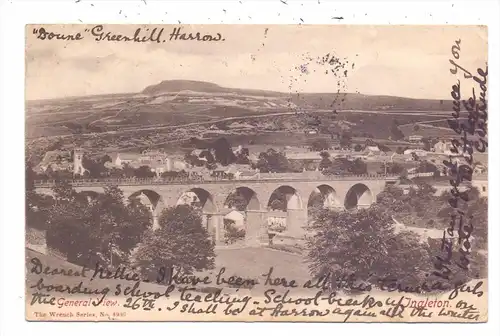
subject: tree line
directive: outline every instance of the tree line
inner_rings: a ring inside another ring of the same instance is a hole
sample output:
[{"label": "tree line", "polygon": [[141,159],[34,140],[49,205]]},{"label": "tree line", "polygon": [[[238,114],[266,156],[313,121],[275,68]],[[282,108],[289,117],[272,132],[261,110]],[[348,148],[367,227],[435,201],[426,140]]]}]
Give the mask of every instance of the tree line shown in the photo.
[{"label": "tree line", "polygon": [[125,199],[122,191],[116,186],[106,186],[103,193],[92,196],[74,190],[71,185],[64,181],[57,181],[52,190],[52,196],[38,194],[34,189],[33,176],[27,170],[26,181],[26,226],[45,231],[47,247],[65,256],[68,261],[83,266],[92,267],[97,263],[106,267],[114,267],[126,265],[137,268],[145,278],[149,279],[161,267],[176,267],[188,273],[213,267],[215,258],[213,241],[203,224],[201,211],[196,206],[180,205],[165,209],[158,218],[159,228],[152,231],[152,216],[150,210],[136,198]]}]

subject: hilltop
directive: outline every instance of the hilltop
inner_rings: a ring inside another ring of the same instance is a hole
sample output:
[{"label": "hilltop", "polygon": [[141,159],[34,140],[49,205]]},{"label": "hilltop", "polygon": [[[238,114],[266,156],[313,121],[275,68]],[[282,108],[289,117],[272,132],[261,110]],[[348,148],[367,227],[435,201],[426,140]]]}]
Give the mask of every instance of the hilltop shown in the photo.
[{"label": "hilltop", "polygon": [[157,84],[148,86],[140,93],[148,95],[155,95],[167,93],[174,93],[182,91],[187,91],[209,93],[220,93],[248,95],[275,96],[274,97],[284,96],[284,93],[272,91],[234,88],[223,87],[211,82],[187,80],[165,80]]}]

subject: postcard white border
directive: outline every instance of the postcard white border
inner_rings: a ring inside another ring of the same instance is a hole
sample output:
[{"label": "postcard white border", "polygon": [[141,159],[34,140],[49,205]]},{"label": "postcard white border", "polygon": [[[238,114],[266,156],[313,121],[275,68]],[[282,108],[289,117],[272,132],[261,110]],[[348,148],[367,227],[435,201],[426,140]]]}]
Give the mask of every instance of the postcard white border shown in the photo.
[{"label": "postcard white border", "polygon": [[63,334],[81,335],[100,334],[189,334],[193,333],[214,334],[300,334],[395,334],[418,335],[453,334],[500,335],[499,283],[499,209],[500,191],[493,186],[498,185],[498,178],[494,172],[499,169],[499,159],[490,154],[489,197],[489,324],[314,324],[254,323],[243,325],[239,323],[170,323],[77,323],[37,323],[25,321],[24,300],[24,105],[24,25],[28,23],[235,23],[260,24],[264,23],[355,24],[480,24],[489,26],[489,111],[490,147],[497,149],[500,144],[494,131],[500,124],[498,115],[499,107],[499,6],[498,1],[436,1],[432,2],[408,1],[367,2],[355,1],[294,1],[290,0],[250,1],[227,0],[223,1],[169,1],[147,0],[114,1],[64,0],[46,1],[38,0],[0,0],[0,81],[1,85],[0,108],[0,226],[1,230],[0,303],[1,310],[0,335],[34,334],[38,335]]}]

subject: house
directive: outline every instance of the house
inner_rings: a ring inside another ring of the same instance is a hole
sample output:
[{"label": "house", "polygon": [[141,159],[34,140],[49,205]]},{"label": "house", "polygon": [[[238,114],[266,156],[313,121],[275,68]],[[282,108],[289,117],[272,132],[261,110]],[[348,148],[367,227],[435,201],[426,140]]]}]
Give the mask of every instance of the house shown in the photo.
[{"label": "house", "polygon": [[411,174],[416,173],[417,173],[418,167],[412,167],[407,169],[407,173]]},{"label": "house", "polygon": [[287,223],[286,212],[276,211],[269,211],[268,214],[267,222],[268,228],[270,231],[277,232],[281,232],[287,229]]},{"label": "house", "polygon": [[111,155],[112,161],[112,166],[117,167],[123,167],[124,164],[128,164],[133,168],[138,168],[142,166],[146,166],[150,167],[152,172],[155,172],[159,177],[163,172],[172,171],[179,171],[186,170],[187,166],[185,162],[174,159],[159,151],[145,151],[139,154],[137,153],[116,153]]},{"label": "house", "polygon": [[187,170],[188,166],[184,161],[172,159],[167,159],[167,167],[168,171],[183,171]]},{"label": "house", "polygon": [[365,154],[369,156],[380,155],[381,153],[381,151],[378,146],[367,146],[364,151]]},{"label": "house", "polygon": [[319,153],[320,152],[314,152],[310,151],[306,152],[302,152],[286,152],[285,154],[288,160],[310,160],[319,162],[322,158]]},{"label": "house", "polygon": [[35,169],[35,170],[40,171],[46,171],[50,167],[52,171],[65,170],[71,170],[72,167],[71,152],[67,151],[53,150],[55,151],[47,151],[41,161]]},{"label": "house", "polygon": [[215,169],[214,169],[211,174],[214,178],[226,178],[228,177],[226,172],[227,168],[223,167],[219,167]]},{"label": "house", "polygon": [[436,153],[450,155],[448,154],[451,154],[450,148],[451,150],[452,146],[450,142],[442,141],[438,141],[433,147],[433,151]]},{"label": "house", "polygon": [[183,162],[170,159],[171,158],[166,158],[164,161],[160,162],[153,162],[152,164],[148,165],[150,167],[152,172],[155,172],[157,176],[161,176],[161,174],[165,172],[178,171],[186,170],[187,168],[187,164]]},{"label": "house", "polygon": [[408,149],[404,151],[404,155],[410,155],[415,154],[415,155],[424,157],[427,156],[427,151],[419,149]]},{"label": "house", "polygon": [[138,161],[140,154],[136,153],[117,153],[113,156],[115,156],[114,161],[112,156],[112,158],[113,162],[116,166],[122,166],[125,164],[131,164],[134,162]]},{"label": "house", "polygon": [[189,173],[197,174],[201,176],[209,176],[211,172],[209,169],[204,166],[199,167],[195,166],[188,168]]},{"label": "house", "polygon": [[235,227],[240,228],[245,228],[245,216],[239,211],[229,208],[228,208],[221,212],[223,213],[227,211],[223,218],[225,222],[227,219],[228,221],[233,222]]},{"label": "house", "polygon": [[408,141],[411,142],[415,143],[422,142],[423,136],[419,135],[411,135],[408,137]]},{"label": "house", "polygon": [[167,157],[166,154],[159,151],[143,151],[139,157],[138,160],[140,164],[150,166],[154,164],[156,165],[160,164],[164,164]]},{"label": "house", "polygon": [[199,155],[205,150],[203,149],[196,149],[192,150],[190,154],[194,156],[199,157]]}]

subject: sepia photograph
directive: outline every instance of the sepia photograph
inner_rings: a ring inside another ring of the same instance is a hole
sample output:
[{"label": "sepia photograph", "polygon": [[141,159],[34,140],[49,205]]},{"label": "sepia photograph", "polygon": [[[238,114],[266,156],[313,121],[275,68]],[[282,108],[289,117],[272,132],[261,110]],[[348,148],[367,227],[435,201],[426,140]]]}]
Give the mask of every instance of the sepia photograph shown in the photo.
[{"label": "sepia photograph", "polygon": [[25,229],[26,319],[32,321],[272,321],[329,322],[484,322],[488,321],[488,27],[475,25],[270,25],[104,24],[26,24],[25,59]]}]

